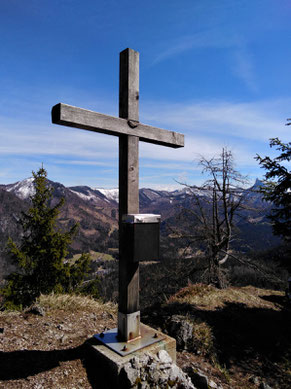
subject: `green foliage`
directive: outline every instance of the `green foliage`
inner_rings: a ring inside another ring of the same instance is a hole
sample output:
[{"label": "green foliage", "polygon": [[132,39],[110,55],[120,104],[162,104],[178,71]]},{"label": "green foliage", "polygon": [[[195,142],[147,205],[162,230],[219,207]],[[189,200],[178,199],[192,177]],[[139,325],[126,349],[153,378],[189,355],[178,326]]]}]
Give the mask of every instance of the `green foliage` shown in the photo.
[{"label": "green foliage", "polygon": [[81,286],[77,291],[79,294],[89,296],[95,299],[99,299],[100,297],[100,279],[98,278],[94,278],[96,279],[88,281]]},{"label": "green foliage", "polygon": [[263,158],[258,155],[256,156],[256,160],[258,160],[262,168],[266,169],[264,184],[260,190],[263,194],[265,200],[270,201],[276,206],[273,208],[269,217],[273,224],[273,228],[274,234],[281,236],[290,242],[291,237],[291,172],[286,165],[291,159],[291,142],[283,143],[277,138],[272,138],[270,141],[270,147],[275,147],[280,153],[280,155],[272,160],[268,155]]},{"label": "green foliage", "polygon": [[52,190],[48,184],[46,171],[42,166],[37,173],[33,172],[35,193],[31,198],[32,205],[27,212],[23,212],[21,216],[20,221],[23,231],[20,247],[11,239],[8,240],[7,247],[11,258],[17,266],[18,271],[11,274],[7,277],[7,285],[0,291],[4,297],[4,307],[11,308],[26,306],[32,303],[40,294],[71,292],[83,281],[84,277],[88,270],[90,257],[89,254],[83,254],[73,265],[64,259],[68,254],[68,248],[77,230],[77,224],[73,225],[69,231],[65,232],[59,230],[56,225],[60,209],[64,203],[64,199],[62,199],[54,206],[50,206],[50,201],[52,197]]}]

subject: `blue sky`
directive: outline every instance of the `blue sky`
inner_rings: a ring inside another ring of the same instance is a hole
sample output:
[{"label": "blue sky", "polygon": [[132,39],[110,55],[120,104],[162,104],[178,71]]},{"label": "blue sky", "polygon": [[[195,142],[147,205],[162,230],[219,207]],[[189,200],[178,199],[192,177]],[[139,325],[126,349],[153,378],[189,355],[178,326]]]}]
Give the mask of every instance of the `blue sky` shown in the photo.
[{"label": "blue sky", "polygon": [[165,188],[177,188],[176,180],[190,184],[203,182],[204,178],[197,163],[200,154],[209,158],[219,153],[224,146],[232,150],[238,170],[249,176],[251,182],[265,173],[254,159],[255,154],[274,155],[267,140],[273,136],[289,142],[291,128],[285,125],[287,118],[291,117],[291,0],[149,0],[145,1],[113,0],[1,0],[0,5],[0,183],[8,184],[28,177],[44,163],[50,179],[68,185],[88,185],[94,187],[114,188],[118,185],[118,153],[117,138],[51,124],[50,111],[52,106],[61,102],[111,115],[118,116],[118,82],[119,52],[128,47],[140,51],[140,122],[184,133],[186,146],[181,150],[140,143],[140,187]]}]

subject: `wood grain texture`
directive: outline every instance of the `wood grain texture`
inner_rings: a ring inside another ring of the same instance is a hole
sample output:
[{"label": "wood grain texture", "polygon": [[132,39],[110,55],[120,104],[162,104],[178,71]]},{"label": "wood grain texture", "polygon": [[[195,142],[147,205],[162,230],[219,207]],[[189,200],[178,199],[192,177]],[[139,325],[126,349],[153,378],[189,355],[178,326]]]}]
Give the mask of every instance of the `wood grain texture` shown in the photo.
[{"label": "wood grain texture", "polygon": [[119,210],[120,224],[122,221],[122,215],[133,213],[134,214],[139,213],[139,138],[132,136],[123,136],[119,138]]},{"label": "wood grain texture", "polygon": [[120,53],[119,93],[119,117],[132,120],[139,121],[139,53],[131,49],[128,48]]},{"label": "wood grain texture", "polygon": [[[127,243],[124,231],[124,226],[122,222],[122,215],[130,213],[139,213],[139,137],[127,134],[119,135],[119,242],[120,246],[119,253],[119,304],[118,311],[124,314],[130,314],[139,311],[139,262],[133,262],[133,258],[128,258],[126,254],[126,247]],[[118,120],[129,119],[134,121],[133,126],[138,124],[139,114],[138,94],[139,92],[139,69],[138,62],[139,58],[138,53],[127,49],[120,53],[119,115],[123,118]],[[119,336],[125,339],[126,333],[122,323],[118,323]],[[139,323],[137,323],[137,327],[134,332],[139,333]],[[132,131],[138,127],[129,127]]]},{"label": "wood grain texture", "polygon": [[[122,216],[126,214],[139,214],[139,141],[175,148],[184,147],[184,135],[180,133],[166,130],[139,123],[139,53],[131,49],[126,49],[120,53],[119,96],[119,118],[80,108],[60,103],[54,106],[51,114],[53,123],[87,130],[119,137],[119,242],[119,312],[126,315],[139,311],[139,262],[133,262],[133,258],[127,258],[126,242],[122,220]],[[118,324],[118,335],[128,341],[125,331],[125,327],[121,320]],[[139,333],[139,320],[137,326],[133,333]]]},{"label": "wood grain texture", "polygon": [[125,135],[130,135],[139,137],[140,141],[161,145],[174,148],[184,147],[184,136],[183,134],[139,123],[134,122],[134,118],[132,123],[128,120],[123,118],[119,118],[72,106],[61,103],[59,103],[52,108],[52,121],[53,123],[92,131],[116,136]]}]

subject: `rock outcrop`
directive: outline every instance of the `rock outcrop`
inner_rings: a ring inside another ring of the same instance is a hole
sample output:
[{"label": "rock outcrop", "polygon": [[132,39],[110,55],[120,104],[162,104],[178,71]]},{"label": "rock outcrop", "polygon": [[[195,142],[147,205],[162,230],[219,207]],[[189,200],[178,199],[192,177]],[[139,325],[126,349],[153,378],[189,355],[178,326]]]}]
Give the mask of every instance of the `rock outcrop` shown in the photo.
[{"label": "rock outcrop", "polygon": [[119,375],[119,387],[125,389],[129,388],[150,389],[166,389],[170,388],[177,389],[196,389],[188,375],[181,370],[172,360],[168,353],[164,350],[160,350],[157,355],[150,354],[146,354],[139,358],[138,357],[134,357],[127,363],[122,368]]}]

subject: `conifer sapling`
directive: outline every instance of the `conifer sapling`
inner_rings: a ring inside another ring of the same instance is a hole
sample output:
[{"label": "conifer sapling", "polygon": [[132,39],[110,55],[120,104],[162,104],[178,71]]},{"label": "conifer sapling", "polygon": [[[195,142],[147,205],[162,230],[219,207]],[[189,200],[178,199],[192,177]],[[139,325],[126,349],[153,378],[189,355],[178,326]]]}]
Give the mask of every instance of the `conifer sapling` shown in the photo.
[{"label": "conifer sapling", "polygon": [[73,264],[66,260],[68,253],[68,248],[77,230],[77,223],[72,226],[70,230],[65,232],[60,230],[57,226],[57,218],[64,201],[63,197],[55,206],[50,206],[50,202],[53,190],[49,185],[47,178],[47,172],[42,166],[35,174],[33,171],[35,193],[31,197],[31,206],[27,212],[23,212],[21,216],[20,221],[23,231],[23,235],[19,246],[10,238],[7,244],[8,251],[18,270],[7,277],[7,285],[0,291],[4,298],[4,307],[9,308],[21,307],[30,305],[40,294],[47,294],[53,292],[70,292],[76,289],[79,284],[83,281],[89,267],[89,262],[90,258],[89,254],[84,254]]}]

